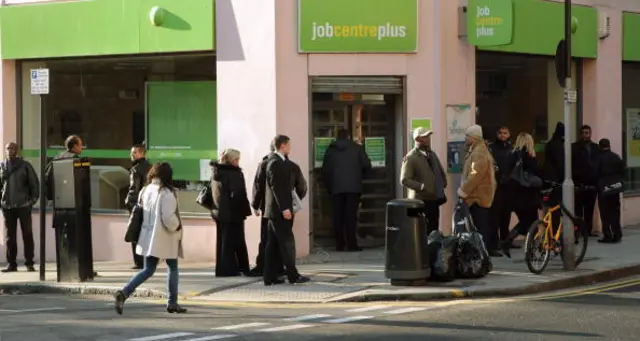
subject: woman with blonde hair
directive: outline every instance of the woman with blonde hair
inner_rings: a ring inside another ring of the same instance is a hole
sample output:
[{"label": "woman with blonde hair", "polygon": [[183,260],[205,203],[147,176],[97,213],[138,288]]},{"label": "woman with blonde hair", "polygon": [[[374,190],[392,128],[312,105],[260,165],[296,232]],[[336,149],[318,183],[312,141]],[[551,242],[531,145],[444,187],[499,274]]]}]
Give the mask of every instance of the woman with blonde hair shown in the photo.
[{"label": "woman with blonde hair", "polygon": [[219,161],[212,164],[212,174],[211,185],[213,200],[212,216],[216,224],[217,235],[216,240],[216,259],[215,276],[221,277],[237,276],[241,274],[248,274],[250,270],[248,254],[245,237],[244,224],[246,218],[252,214],[247,194],[244,175],[239,165],[241,153],[234,149],[225,149],[222,153]]},{"label": "woman with blonde hair", "polygon": [[[518,219],[518,223],[510,232],[508,236],[501,244],[502,251],[506,256],[510,258],[510,249],[513,244],[514,239],[519,235],[526,235],[530,227],[538,218],[538,209],[540,208],[539,189],[541,185],[541,172],[536,157],[534,140],[530,134],[522,132],[518,134],[513,151],[509,157],[509,174],[511,174],[508,185],[509,198],[519,198],[512,201],[512,209]],[[519,177],[526,175],[526,180]]]}]

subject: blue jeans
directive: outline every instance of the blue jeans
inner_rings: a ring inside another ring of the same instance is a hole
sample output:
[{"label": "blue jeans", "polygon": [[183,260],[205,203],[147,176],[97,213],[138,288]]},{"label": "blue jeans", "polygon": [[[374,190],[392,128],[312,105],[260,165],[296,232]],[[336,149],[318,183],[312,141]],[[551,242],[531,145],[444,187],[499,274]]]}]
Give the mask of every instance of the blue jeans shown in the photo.
[{"label": "blue jeans", "polygon": [[[156,270],[159,260],[158,258],[152,256],[144,257],[144,268],[135,275],[132,278],[126,286],[122,290],[126,297],[129,297],[136,289],[139,286],[151,277],[152,277]],[[166,259],[166,263],[168,267],[168,271],[167,286],[169,294],[168,304],[171,305],[177,304],[179,275],[178,266],[178,259]]]}]

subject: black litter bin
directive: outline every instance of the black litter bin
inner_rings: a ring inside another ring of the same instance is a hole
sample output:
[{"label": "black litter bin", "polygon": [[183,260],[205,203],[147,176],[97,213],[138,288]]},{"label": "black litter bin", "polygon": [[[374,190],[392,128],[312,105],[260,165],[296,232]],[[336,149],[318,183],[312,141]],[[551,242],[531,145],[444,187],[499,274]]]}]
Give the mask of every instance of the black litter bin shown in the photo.
[{"label": "black litter bin", "polygon": [[392,285],[423,285],[430,274],[429,261],[429,254],[427,248],[427,232],[426,220],[423,213],[424,204],[421,200],[409,199],[396,199],[387,202],[386,219],[386,237],[385,252],[386,256],[385,271],[386,278],[390,279]]}]

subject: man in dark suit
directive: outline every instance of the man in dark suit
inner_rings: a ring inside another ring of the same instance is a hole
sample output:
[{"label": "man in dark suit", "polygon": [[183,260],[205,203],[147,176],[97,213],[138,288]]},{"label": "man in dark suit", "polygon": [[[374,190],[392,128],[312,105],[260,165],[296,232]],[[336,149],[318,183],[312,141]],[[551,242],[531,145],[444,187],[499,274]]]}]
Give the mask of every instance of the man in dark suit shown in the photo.
[{"label": "man in dark suit", "polygon": [[[254,179],[251,205],[255,215],[260,217],[262,214],[261,221],[260,238],[258,254],[256,258],[256,266],[249,272],[249,276],[259,277],[263,275],[268,232],[268,219],[264,216],[265,208],[266,173],[266,169],[269,157],[275,152],[275,148],[272,143],[270,146],[270,153],[263,157],[257,168]],[[279,273],[284,273],[284,271],[279,252],[274,255],[274,267],[280,269]]]},{"label": "man in dark suit", "polygon": [[311,279],[300,275],[295,265],[295,241],[293,233],[293,216],[292,169],[287,158],[290,151],[290,138],[281,134],[275,137],[273,144],[276,150],[267,158],[266,175],[265,202],[265,210],[263,216],[268,219],[268,232],[265,256],[265,268],[263,274],[263,281],[266,286],[285,283],[278,278],[277,254],[280,254],[289,282],[294,284],[307,282]]},{"label": "man in dark suit", "polygon": [[[138,144],[131,147],[130,155],[132,162],[132,166],[130,170],[130,183],[126,198],[125,199],[125,206],[130,214],[137,203],[140,192],[145,185],[147,180],[147,175],[151,167],[151,165],[146,157],[146,149],[144,145]],[[132,242],[131,247],[134,261],[134,265],[133,269],[143,269],[143,257],[136,254],[136,242]]]}]

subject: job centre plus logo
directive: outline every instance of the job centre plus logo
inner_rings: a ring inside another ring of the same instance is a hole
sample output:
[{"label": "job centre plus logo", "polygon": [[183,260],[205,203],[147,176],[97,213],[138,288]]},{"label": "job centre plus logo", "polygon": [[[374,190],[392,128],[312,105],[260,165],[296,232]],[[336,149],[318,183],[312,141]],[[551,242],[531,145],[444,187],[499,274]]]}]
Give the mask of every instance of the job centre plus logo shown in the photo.
[{"label": "job centre plus logo", "polygon": [[490,46],[510,44],[512,39],[513,23],[513,0],[470,0],[468,6],[467,18],[468,36],[468,40],[472,45],[481,46]]},{"label": "job centre plus logo", "polygon": [[400,38],[405,38],[406,36],[407,27],[403,25],[396,25],[390,22],[388,22],[383,25],[370,25],[358,24],[354,25],[334,24],[330,22],[318,23],[314,21],[311,23],[312,29],[312,35],[311,40],[314,41],[322,39],[345,38],[372,38],[378,40]]},{"label": "job centre plus logo", "polygon": [[313,53],[372,52],[411,53],[417,49],[417,0],[299,0],[299,46],[300,52]]}]

